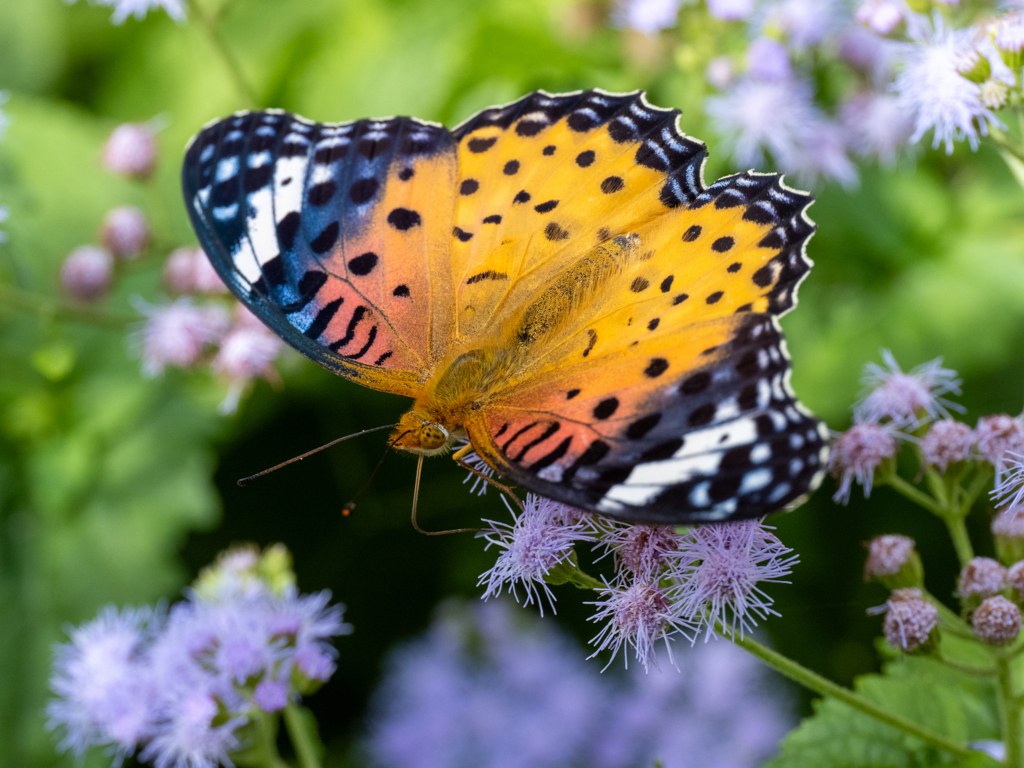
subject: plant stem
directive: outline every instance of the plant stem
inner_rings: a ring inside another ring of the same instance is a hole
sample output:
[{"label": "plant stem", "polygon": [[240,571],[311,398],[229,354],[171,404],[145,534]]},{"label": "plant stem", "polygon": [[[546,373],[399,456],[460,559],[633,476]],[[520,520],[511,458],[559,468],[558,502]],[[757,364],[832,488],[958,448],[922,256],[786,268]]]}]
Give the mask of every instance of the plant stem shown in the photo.
[{"label": "plant stem", "polygon": [[256,711],[253,716],[256,727],[258,741],[254,746],[255,750],[258,755],[262,768],[290,768],[280,756],[276,744],[276,730],[275,725],[276,715],[260,711]]},{"label": "plant stem", "polygon": [[998,679],[998,701],[1002,735],[1006,750],[1005,763],[1009,768],[1022,768],[1022,736],[1020,703],[1016,698],[1013,691],[1012,668],[1011,659],[997,659]]},{"label": "plant stem", "polygon": [[893,471],[884,478],[879,484],[887,484],[902,495],[936,515],[941,517],[945,516],[946,511],[938,504],[934,498],[920,490],[902,478]]},{"label": "plant stem", "polygon": [[959,560],[962,568],[974,557],[973,548],[966,527],[964,516],[948,513],[942,516],[950,535]]},{"label": "plant stem", "polygon": [[[732,642],[760,659],[774,669],[792,680],[824,696],[830,696],[877,720],[930,743],[955,755],[966,758],[972,751],[967,746],[954,742],[946,737],[897,714],[881,708],[855,692],[831,681],[750,638],[731,636]],[[721,626],[717,625],[716,630],[723,634]]]},{"label": "plant stem", "polygon": [[314,742],[302,713],[294,703],[289,703],[284,709],[284,719],[289,736],[299,761],[301,768],[320,768],[320,762]]},{"label": "plant stem", "polygon": [[0,306],[24,310],[43,316],[47,316],[62,320],[69,320],[108,328],[119,329],[139,318],[112,315],[88,306],[71,303],[58,299],[27,292],[8,285],[0,284]]},{"label": "plant stem", "polygon": [[238,91],[243,100],[248,108],[256,108],[259,102],[254,89],[245,75],[237,58],[223,39],[217,27],[218,18],[214,18],[204,12],[197,0],[189,0],[189,6],[214,48],[223,60]]}]

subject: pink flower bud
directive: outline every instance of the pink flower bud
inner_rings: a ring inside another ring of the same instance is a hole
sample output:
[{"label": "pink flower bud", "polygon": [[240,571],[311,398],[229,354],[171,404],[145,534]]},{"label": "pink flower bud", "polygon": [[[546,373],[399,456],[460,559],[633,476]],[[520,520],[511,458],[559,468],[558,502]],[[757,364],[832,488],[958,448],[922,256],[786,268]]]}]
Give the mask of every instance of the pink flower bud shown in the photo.
[{"label": "pink flower bud", "polygon": [[104,146],[102,154],[102,163],[109,171],[125,176],[142,180],[150,177],[156,161],[156,142],[152,131],[146,125],[135,123],[127,123],[119,126],[113,131]]},{"label": "pink flower bud", "polygon": [[877,579],[891,589],[920,586],[923,581],[923,566],[915,548],[914,540],[903,535],[891,534],[874,537],[868,545],[869,554],[865,566],[865,580]]},{"label": "pink flower bud", "polygon": [[202,248],[185,247],[174,250],[169,256],[164,268],[163,277],[166,287],[173,293],[179,294],[214,293],[227,293],[228,289],[214,269]]},{"label": "pink flower bud", "polygon": [[927,642],[938,621],[938,612],[936,607],[923,599],[921,590],[911,588],[894,591],[886,604],[886,611],[883,626],[884,635],[889,645],[905,652],[912,652]]},{"label": "pink flower bud", "polygon": [[903,18],[903,8],[901,3],[890,0],[867,0],[855,11],[855,20],[859,23],[865,25],[878,34],[887,35],[895,30]]},{"label": "pink flower bud", "polygon": [[114,264],[113,256],[106,250],[100,247],[87,245],[74,249],[65,260],[60,273],[61,284],[70,297],[80,301],[93,301],[105,295],[109,289],[113,278]]},{"label": "pink flower bud", "polygon": [[958,584],[958,594],[962,599],[974,596],[987,597],[995,594],[1004,588],[1006,577],[1006,569],[997,561],[991,558],[983,557],[975,557],[963,568],[960,574]]},{"label": "pink flower bud", "polygon": [[998,414],[979,419],[975,430],[977,446],[980,452],[997,470],[997,477],[1001,472],[1009,453],[1024,454],[1024,422],[1019,418],[1014,418],[1006,414]]},{"label": "pink flower bud", "polygon": [[974,442],[974,431],[965,424],[952,419],[943,419],[932,424],[928,432],[920,442],[925,465],[934,466],[943,474],[951,464],[967,460]]},{"label": "pink flower bud", "polygon": [[1019,561],[1011,566],[1008,570],[1006,578],[1006,582],[1009,587],[1015,591],[1018,599],[1024,598],[1024,561]]},{"label": "pink flower bud", "polygon": [[122,206],[110,210],[105,217],[101,226],[100,235],[101,242],[118,258],[128,260],[136,259],[148,244],[150,237],[150,230],[143,212],[136,206]]},{"label": "pink flower bud", "polygon": [[994,645],[1003,645],[1015,639],[1020,631],[1022,624],[1021,612],[1018,606],[1001,595],[997,595],[984,600],[972,616],[972,622],[976,635],[985,642]]}]

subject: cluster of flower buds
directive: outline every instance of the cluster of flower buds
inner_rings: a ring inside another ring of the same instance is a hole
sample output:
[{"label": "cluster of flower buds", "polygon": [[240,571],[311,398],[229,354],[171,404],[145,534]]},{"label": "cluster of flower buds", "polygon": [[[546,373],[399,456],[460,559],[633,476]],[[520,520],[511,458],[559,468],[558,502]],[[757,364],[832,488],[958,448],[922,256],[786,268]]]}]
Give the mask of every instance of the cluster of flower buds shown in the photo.
[{"label": "cluster of flower buds", "polygon": [[[177,300],[157,306],[134,298],[134,305],[145,318],[144,326],[134,334],[142,361],[142,373],[148,377],[161,375],[168,366],[186,369],[205,367],[226,382],[229,390],[219,410],[233,414],[250,383],[257,378],[279,381],[272,364],[283,348],[282,342],[241,305],[223,300],[228,290],[202,249],[197,247],[181,247],[170,252],[163,266],[163,281],[167,292]],[[151,229],[142,210],[134,206],[121,206],[108,211],[99,229],[99,245],[82,246],[72,251],[61,266],[60,281],[67,295],[79,302],[96,302],[109,293],[126,263],[145,257],[152,239]],[[158,158],[153,126],[130,123],[115,128],[103,148],[102,161],[108,171],[141,182],[150,179]]]},{"label": "cluster of flower buds", "polygon": [[997,479],[997,490],[1012,498],[1017,480],[1015,457],[1024,456],[1024,417],[999,414],[979,418],[974,428],[951,417],[950,411],[961,411],[960,406],[944,398],[949,393],[960,394],[960,381],[955,371],[941,367],[941,358],[919,366],[908,373],[903,371],[891,353],[884,349],[885,367],[869,362],[863,380],[868,390],[854,408],[854,425],[836,437],[830,460],[831,472],[841,481],[834,500],[847,503],[855,479],[869,496],[878,471],[894,471],[894,461],[901,445],[907,443],[915,444],[922,474],[929,470],[945,476],[952,468],[964,468],[967,462],[986,463],[994,469]]},{"label": "cluster of flower buds", "polygon": [[89,747],[102,746],[122,757],[138,753],[139,760],[161,766],[197,766],[232,765],[231,754],[251,744],[257,723],[268,713],[277,713],[319,688],[335,672],[334,651],[329,639],[352,631],[342,620],[343,605],[329,606],[329,592],[301,596],[297,591],[289,553],[280,544],[261,552],[251,547],[225,552],[215,564],[202,573],[185,600],[169,609],[104,609],[96,619],[70,631],[70,642],[56,646],[51,687],[55,697],[48,706],[49,726],[61,735],[61,748],[80,757]]},{"label": "cluster of flower buds", "polygon": [[[498,595],[506,588],[527,604],[536,602],[542,609],[545,600],[554,608],[554,594],[549,586],[568,583],[597,591],[593,620],[603,625],[593,642],[597,653],[611,649],[613,660],[620,650],[628,647],[646,669],[655,659],[655,645],[663,642],[671,661],[673,641],[679,636],[694,642],[699,635],[749,633],[759,621],[774,613],[772,599],[760,588],[762,584],[782,581],[798,560],[760,520],[700,526],[685,531],[663,526],[631,525],[611,521],[529,494],[520,512],[512,511],[513,523],[485,521],[490,526],[480,534],[500,552],[494,565],[480,577],[485,599]],[[613,575],[600,581],[580,571],[575,547],[580,544],[589,545],[599,561],[610,556]]]}]

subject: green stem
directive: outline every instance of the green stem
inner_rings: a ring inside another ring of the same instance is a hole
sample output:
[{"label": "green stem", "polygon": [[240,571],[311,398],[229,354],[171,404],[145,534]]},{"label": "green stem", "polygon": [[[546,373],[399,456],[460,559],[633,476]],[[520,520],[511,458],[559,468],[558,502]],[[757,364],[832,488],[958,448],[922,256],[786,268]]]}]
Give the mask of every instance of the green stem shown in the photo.
[{"label": "green stem", "polygon": [[989,134],[992,140],[1001,148],[1024,163],[1024,150],[1017,143],[1013,141],[1001,130],[994,127],[989,127]]},{"label": "green stem", "polygon": [[994,474],[993,468],[986,462],[980,464],[970,485],[965,492],[960,508],[965,516],[968,513]]},{"label": "green stem", "polygon": [[289,768],[286,762],[281,758],[276,746],[276,715],[257,710],[252,716],[256,726],[257,742],[253,746],[262,768]]},{"label": "green stem", "polygon": [[289,702],[284,711],[284,719],[289,736],[299,761],[301,768],[321,768],[320,762],[315,745],[314,740],[311,735],[306,721],[297,705]]},{"label": "green stem", "polygon": [[902,495],[936,515],[943,518],[947,511],[937,503],[935,499],[917,488],[892,471],[879,484],[887,484]]},{"label": "green stem", "polygon": [[259,102],[254,89],[249,82],[242,69],[240,62],[223,39],[217,26],[218,19],[207,15],[196,0],[189,0],[189,6],[214,48],[223,60],[238,91],[243,100],[248,108],[256,108]]},{"label": "green stem", "polygon": [[118,316],[84,305],[71,303],[58,299],[27,292],[8,285],[0,284],[0,308],[12,308],[32,312],[45,317],[53,317],[60,320],[67,320],[116,329],[120,329],[139,318]]},{"label": "green stem", "polygon": [[[830,696],[877,720],[930,743],[959,757],[968,757],[972,751],[967,747],[897,714],[881,708],[855,692],[837,684],[748,637],[731,636],[732,642],[760,659],[774,669],[790,679],[824,696]],[[720,626],[716,626],[716,630],[725,635]]]},{"label": "green stem", "polygon": [[997,663],[998,675],[998,701],[1001,724],[1001,730],[1006,751],[1004,763],[1010,768],[1022,768],[1022,736],[1020,702],[1016,698],[1013,691],[1012,670],[1011,661],[1007,659],[998,659]]},{"label": "green stem", "polygon": [[945,514],[943,518],[949,532],[961,566],[964,567],[974,557],[973,548],[967,530],[964,517],[960,515]]}]

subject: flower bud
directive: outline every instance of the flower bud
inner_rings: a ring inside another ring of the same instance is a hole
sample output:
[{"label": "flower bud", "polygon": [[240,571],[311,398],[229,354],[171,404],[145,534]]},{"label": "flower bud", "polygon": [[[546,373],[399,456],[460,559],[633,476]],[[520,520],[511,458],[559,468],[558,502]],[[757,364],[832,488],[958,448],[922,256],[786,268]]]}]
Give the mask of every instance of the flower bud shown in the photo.
[{"label": "flower bud", "polygon": [[994,538],[998,557],[1000,561],[1008,566],[1024,559],[1024,506],[1012,506],[998,512],[992,521],[991,528]]},{"label": "flower bud", "polygon": [[971,610],[977,607],[983,599],[994,595],[1002,590],[1006,584],[1006,569],[996,560],[985,557],[975,557],[965,565],[959,576],[957,593],[966,608]]},{"label": "flower bud", "polygon": [[838,437],[833,445],[829,467],[833,475],[840,479],[840,487],[833,499],[845,504],[848,500],[851,486],[854,478],[864,487],[865,497],[870,496],[875,470],[885,461],[894,457],[897,451],[897,446],[893,430],[887,426],[870,423],[856,424],[849,430]]},{"label": "flower bud", "polygon": [[943,419],[933,423],[920,442],[925,466],[934,466],[943,474],[951,464],[967,460],[974,442],[974,432],[970,427],[953,419]]},{"label": "flower bud", "polygon": [[991,78],[981,83],[979,87],[979,99],[983,106],[995,110],[999,109],[1006,105],[1008,99],[1009,89],[1007,85],[1001,81],[994,78]]},{"label": "flower bud", "polygon": [[156,161],[156,142],[152,131],[146,125],[135,123],[127,123],[119,126],[113,131],[104,146],[102,153],[102,164],[109,170],[120,175],[142,180],[150,177]]},{"label": "flower bud", "polygon": [[990,77],[992,72],[991,65],[987,57],[983,56],[976,48],[968,48],[955,55],[955,67],[958,74],[970,81],[978,84],[982,83]]},{"label": "flower bud", "polygon": [[1013,592],[1013,597],[1019,602],[1024,600],[1024,561],[1018,561],[1007,570],[1006,582]]},{"label": "flower bud", "polygon": [[65,260],[60,273],[60,281],[67,294],[78,301],[93,301],[105,295],[109,289],[112,281],[114,269],[114,258],[108,251],[100,247],[87,245],[74,249]]},{"label": "flower bud", "polygon": [[854,17],[857,22],[866,26],[879,35],[887,35],[893,32],[903,19],[903,9],[900,3],[889,0],[865,0],[856,11]]},{"label": "flower bud", "polygon": [[227,293],[228,289],[214,269],[204,251],[197,247],[185,247],[176,249],[170,254],[164,267],[163,276],[165,285],[172,293],[185,295],[199,293]]},{"label": "flower bud", "polygon": [[137,206],[122,206],[110,210],[105,217],[101,226],[100,235],[101,242],[110,250],[113,255],[121,259],[130,260],[137,258],[148,244],[150,236],[149,226],[143,213]]},{"label": "flower bud", "polygon": [[1016,638],[1021,628],[1022,620],[1020,608],[1015,604],[1001,595],[997,595],[984,600],[972,616],[972,622],[976,636],[985,642],[994,645],[1003,645],[1010,642]]},{"label": "flower bud", "polygon": [[886,611],[883,626],[884,635],[889,645],[905,652],[913,652],[928,642],[938,623],[938,612],[936,607],[923,599],[922,594],[919,589],[902,589],[893,592],[886,604]]},{"label": "flower bud", "polygon": [[1007,414],[998,414],[980,418],[975,429],[977,447],[981,453],[997,470],[1001,470],[1009,453],[1024,454],[1024,422],[1019,418],[1012,417]]},{"label": "flower bud", "polygon": [[920,587],[923,583],[923,565],[915,547],[913,539],[897,534],[876,536],[868,545],[869,554],[865,566],[865,580],[877,579],[889,589],[898,589],[910,587]]},{"label": "flower bud", "polygon": [[1024,66],[1024,20],[1017,12],[1006,15],[996,23],[992,36],[992,41],[1004,62],[1019,79],[1022,66]]}]

